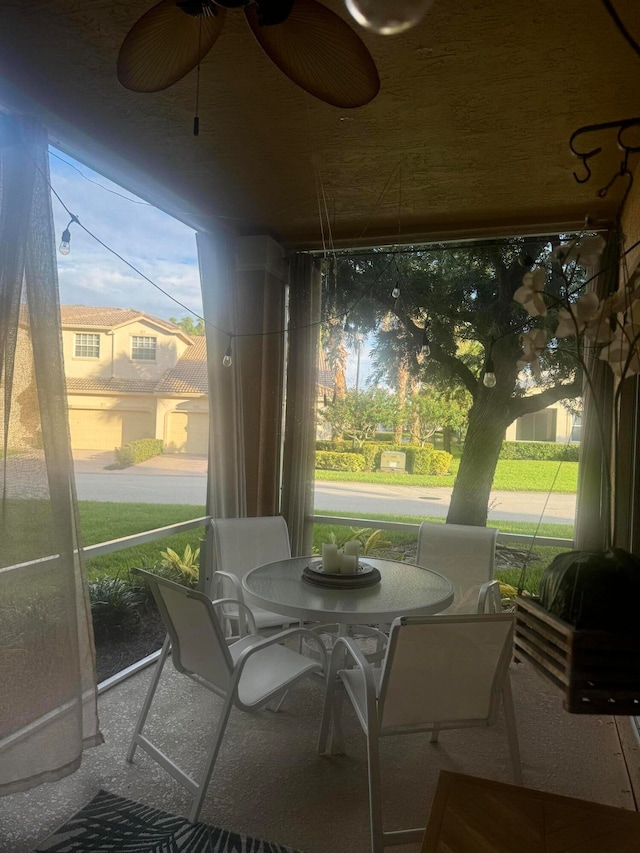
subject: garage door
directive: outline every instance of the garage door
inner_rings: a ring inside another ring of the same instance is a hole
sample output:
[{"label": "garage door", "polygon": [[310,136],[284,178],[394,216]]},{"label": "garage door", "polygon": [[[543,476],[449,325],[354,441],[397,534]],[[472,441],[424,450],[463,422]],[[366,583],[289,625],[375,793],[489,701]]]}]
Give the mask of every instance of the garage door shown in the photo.
[{"label": "garage door", "polygon": [[165,450],[172,452],[181,452],[204,456],[208,454],[208,425],[209,419],[207,413],[185,412],[170,412],[167,421],[167,433],[165,443]]},{"label": "garage door", "polygon": [[87,410],[79,410],[71,409],[69,415],[72,448],[90,450],[112,450],[130,441],[154,436],[155,426],[153,415],[147,411]]}]

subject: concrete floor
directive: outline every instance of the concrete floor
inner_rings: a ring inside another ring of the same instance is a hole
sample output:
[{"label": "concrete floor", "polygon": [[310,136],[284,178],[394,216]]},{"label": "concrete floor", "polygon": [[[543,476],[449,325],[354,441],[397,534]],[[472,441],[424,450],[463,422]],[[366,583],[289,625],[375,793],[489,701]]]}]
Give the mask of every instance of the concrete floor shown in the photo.
[{"label": "concrete floor", "polygon": [[[326,758],[315,754],[323,691],[320,681],[304,683],[291,692],[280,714],[267,711],[251,716],[234,710],[201,817],[202,821],[292,846],[308,853],[368,853],[369,845],[365,741],[352,709],[345,703],[344,724],[348,756]],[[148,669],[102,695],[98,704],[105,745],[86,751],[80,770],[64,780],[0,799],[0,850],[4,853],[26,853],[102,788],[184,816],[189,812],[189,794],[139,749],[133,766],[124,761],[132,726],[153,670]],[[569,715],[562,710],[559,693],[524,665],[511,667],[526,786],[630,809],[636,808],[614,718]],[[511,782],[504,726],[501,721],[493,729],[442,733],[439,745],[430,745],[428,735],[414,735],[388,739],[383,745],[382,758],[386,829],[425,825],[440,768]],[[199,767],[221,701],[167,666],[147,731],[191,773]],[[417,844],[391,849],[415,853]]]}]

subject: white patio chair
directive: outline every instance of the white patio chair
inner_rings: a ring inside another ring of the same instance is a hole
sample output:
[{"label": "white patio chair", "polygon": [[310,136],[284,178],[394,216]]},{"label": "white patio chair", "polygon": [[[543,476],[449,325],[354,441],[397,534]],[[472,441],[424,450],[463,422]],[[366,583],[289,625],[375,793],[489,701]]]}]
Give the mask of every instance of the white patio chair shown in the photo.
[{"label": "white patio chair", "polygon": [[[302,628],[285,630],[267,639],[253,632],[228,646],[215,608],[230,601],[213,602],[204,594],[181,586],[139,569],[131,569],[132,573],[140,577],[149,585],[168,632],[157,666],[137,721],[126,760],[132,763],[136,748],[140,746],[194,796],[190,820],[197,821],[214,768],[232,707],[249,712],[257,711],[268,703],[276,703],[277,711],[287,690],[303,678],[327,671],[325,650],[320,641],[312,632]],[[177,670],[218,695],[224,700],[200,780],[196,781],[142,734],[169,650]],[[281,644],[287,637],[307,636],[318,645],[320,662],[305,657]],[[255,629],[251,612],[240,602],[233,602],[238,610],[244,612],[251,628]]]},{"label": "white patio chair", "polygon": [[[425,828],[383,832],[379,748],[378,740],[382,737],[431,731],[431,743],[437,742],[440,730],[489,725],[495,722],[500,699],[503,703],[511,762],[516,783],[520,785],[522,778],[516,725],[508,671],[513,645],[513,614],[470,615],[400,618],[393,621],[386,656],[381,668],[377,670],[368,663],[355,643],[349,638],[338,638],[332,657],[319,740],[319,752],[344,752],[344,742],[340,722],[342,692],[337,682],[342,682],[367,738],[371,840],[372,853],[381,853],[386,845],[421,841]],[[341,668],[345,663],[355,668]]]},{"label": "white patio chair", "polygon": [[[229,596],[240,601],[251,610],[258,629],[277,626],[287,626],[300,624],[293,618],[245,603],[242,580],[248,571],[260,565],[292,557],[286,520],[280,516],[227,519],[211,519],[214,545],[213,569],[211,588],[203,590],[214,600]],[[237,610],[229,604],[223,607],[223,615],[227,625],[239,620]]]},{"label": "white patio chair", "polygon": [[438,523],[425,521],[420,524],[416,564],[437,571],[449,579],[454,587],[454,602],[439,615],[485,612],[502,612],[499,583],[493,579],[495,559],[495,546],[498,530],[494,528]]}]

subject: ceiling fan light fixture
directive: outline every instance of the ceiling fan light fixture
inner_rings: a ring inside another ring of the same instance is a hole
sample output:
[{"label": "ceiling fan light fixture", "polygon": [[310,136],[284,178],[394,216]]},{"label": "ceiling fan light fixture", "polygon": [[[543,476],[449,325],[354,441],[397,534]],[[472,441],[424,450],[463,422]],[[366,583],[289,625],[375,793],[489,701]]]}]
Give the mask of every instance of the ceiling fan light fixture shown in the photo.
[{"label": "ceiling fan light fixture", "polygon": [[345,0],[346,8],[351,15],[361,26],[383,35],[393,35],[401,33],[416,25],[431,7],[433,0]]},{"label": "ceiling fan light fixture", "polygon": [[294,0],[256,0],[259,22],[261,26],[268,26],[280,24],[287,20],[292,10],[294,4]]}]

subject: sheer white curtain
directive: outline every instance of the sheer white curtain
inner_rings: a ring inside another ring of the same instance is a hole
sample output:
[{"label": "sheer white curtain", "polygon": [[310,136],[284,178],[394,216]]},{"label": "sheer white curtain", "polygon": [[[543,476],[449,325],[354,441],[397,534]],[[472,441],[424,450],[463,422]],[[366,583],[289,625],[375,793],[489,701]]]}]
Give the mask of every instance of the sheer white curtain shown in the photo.
[{"label": "sheer white curtain", "polygon": [[47,136],[45,130],[26,118],[1,115],[0,120],[0,421],[2,425],[0,468],[0,793],[8,794],[68,775],[79,766],[83,748],[102,742],[98,728],[94,656],[87,585],[80,556],[77,511],[67,415],[61,339],[55,240],[48,182]]}]

